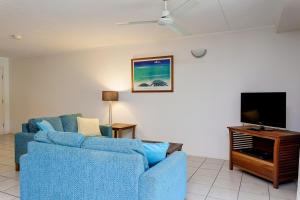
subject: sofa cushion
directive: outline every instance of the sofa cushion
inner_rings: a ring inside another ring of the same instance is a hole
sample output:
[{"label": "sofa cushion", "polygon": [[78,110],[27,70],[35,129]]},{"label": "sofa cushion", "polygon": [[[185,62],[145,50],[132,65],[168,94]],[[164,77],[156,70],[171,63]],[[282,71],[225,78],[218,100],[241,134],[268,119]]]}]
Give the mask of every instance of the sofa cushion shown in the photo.
[{"label": "sofa cushion", "polygon": [[39,128],[39,130],[47,132],[51,131],[55,131],[55,130],[51,124],[47,121],[45,120],[40,121],[42,122],[38,122],[36,123],[38,128]]},{"label": "sofa cushion", "polygon": [[159,162],[166,158],[166,154],[169,147],[169,143],[167,142],[163,142],[161,143],[143,143],[145,154],[146,154],[149,165],[149,166],[153,166]]},{"label": "sofa cushion", "polygon": [[89,137],[87,137],[83,143],[82,142],[81,148],[97,150],[123,153],[134,154],[139,154],[143,157],[145,170],[146,170],[150,167],[149,166],[143,146],[142,142],[139,140],[128,139],[124,138],[120,139],[109,138]]},{"label": "sofa cushion", "polygon": [[64,131],[63,128],[61,120],[59,117],[43,117],[39,118],[31,119],[28,121],[29,125],[29,131],[33,133],[35,133],[39,131],[39,128],[38,128],[36,123],[41,121],[44,120],[48,121],[53,127],[56,131],[60,131],[62,132]]},{"label": "sofa cushion", "polygon": [[35,134],[34,139],[35,141],[44,143],[55,144],[65,146],[76,147],[80,148],[82,143],[85,139],[85,137],[81,134],[74,132],[56,132],[58,131],[51,132],[39,131]]},{"label": "sofa cushion", "polygon": [[47,143],[52,143],[52,141],[48,139],[48,137],[47,132],[43,131],[38,131],[34,136],[34,140],[38,142]]},{"label": "sofa cushion", "polygon": [[60,116],[61,121],[63,126],[64,131],[67,132],[78,132],[77,116],[78,117],[82,117],[82,114],[80,113],[76,113],[78,114],[74,114],[64,115]]},{"label": "sofa cushion", "polygon": [[52,141],[52,143],[65,146],[76,147],[80,148],[82,144],[85,139],[85,137],[81,134],[74,132],[49,132],[47,133],[49,141]]},{"label": "sofa cushion", "polygon": [[99,136],[101,135],[100,130],[100,124],[99,119],[95,118],[87,118],[77,117],[78,131],[80,133],[81,133],[86,136]]}]

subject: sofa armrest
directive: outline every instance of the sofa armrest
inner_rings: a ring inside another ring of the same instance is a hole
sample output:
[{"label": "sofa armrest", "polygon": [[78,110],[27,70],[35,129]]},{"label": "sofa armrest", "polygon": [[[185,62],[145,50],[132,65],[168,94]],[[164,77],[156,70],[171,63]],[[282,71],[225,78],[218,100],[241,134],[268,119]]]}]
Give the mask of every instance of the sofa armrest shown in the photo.
[{"label": "sofa armrest", "polygon": [[187,174],[186,167],[186,154],[182,152],[175,152],[168,157],[164,160],[141,175],[139,181],[139,200],[170,200],[184,200],[186,196],[186,178]]},{"label": "sofa armrest", "polygon": [[113,137],[112,126],[110,125],[100,125],[100,131],[102,135],[107,137],[112,138]]},{"label": "sofa armrest", "polygon": [[15,134],[15,163],[19,164],[21,162],[19,162],[21,155],[26,154],[27,152],[27,146],[28,142],[30,142],[34,140],[34,137],[35,133],[22,132]]},{"label": "sofa armrest", "polygon": [[27,123],[23,123],[22,126],[22,132],[29,132],[29,124]]}]

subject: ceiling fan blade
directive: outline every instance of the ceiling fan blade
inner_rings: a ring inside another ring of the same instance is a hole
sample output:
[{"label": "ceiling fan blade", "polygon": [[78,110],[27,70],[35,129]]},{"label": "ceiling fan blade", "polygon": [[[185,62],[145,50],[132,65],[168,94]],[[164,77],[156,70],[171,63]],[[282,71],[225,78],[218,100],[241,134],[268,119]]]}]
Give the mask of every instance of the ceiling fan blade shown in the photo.
[{"label": "ceiling fan blade", "polygon": [[171,10],[170,13],[173,14],[175,13],[175,15],[177,11],[178,12],[183,9],[186,8],[186,9],[194,7],[199,3],[197,0],[187,0],[185,1],[178,6]]},{"label": "ceiling fan blade", "polygon": [[143,21],[137,21],[125,22],[115,23],[118,25],[131,25],[146,24],[151,24],[158,23],[158,20],[147,20]]},{"label": "ceiling fan blade", "polygon": [[184,30],[178,26],[174,23],[172,24],[167,24],[166,26],[171,30],[176,33],[180,35],[185,36],[191,35],[190,33]]}]

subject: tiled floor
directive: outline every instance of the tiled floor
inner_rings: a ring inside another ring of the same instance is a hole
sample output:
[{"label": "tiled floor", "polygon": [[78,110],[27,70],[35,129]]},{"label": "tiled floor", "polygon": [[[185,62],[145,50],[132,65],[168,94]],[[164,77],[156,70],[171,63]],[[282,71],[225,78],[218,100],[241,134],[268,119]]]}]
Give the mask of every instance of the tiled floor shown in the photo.
[{"label": "tiled floor", "polygon": [[229,170],[229,162],[227,161],[207,158],[203,158],[190,156],[188,159],[188,191],[187,200],[296,200],[296,195],[297,185],[296,181],[291,183],[281,184],[278,189],[274,189],[270,183],[242,171],[235,169],[233,171]]},{"label": "tiled floor", "polygon": [[[248,174],[242,172],[236,169],[233,171],[228,170],[228,161],[207,158],[203,158],[190,156],[188,159],[188,191],[187,200],[296,200],[296,191],[297,187],[295,182],[280,185],[279,189],[273,189],[272,184]],[[0,200],[15,200],[19,199],[19,190],[18,173],[15,172],[14,167],[14,135],[0,135]]]},{"label": "tiled floor", "polygon": [[14,165],[14,135],[8,134],[10,135],[0,135],[0,200],[15,200],[19,199],[19,181],[18,174],[15,170]]}]

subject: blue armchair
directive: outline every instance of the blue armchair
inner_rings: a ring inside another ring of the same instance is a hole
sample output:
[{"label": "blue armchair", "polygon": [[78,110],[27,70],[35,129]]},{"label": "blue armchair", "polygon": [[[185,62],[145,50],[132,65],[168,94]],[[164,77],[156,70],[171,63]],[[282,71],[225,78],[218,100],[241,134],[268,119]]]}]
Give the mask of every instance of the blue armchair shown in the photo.
[{"label": "blue armchair", "polygon": [[[186,155],[182,152],[175,152],[159,163],[149,169],[145,167],[145,161],[141,141],[124,139],[102,139],[97,148],[97,138],[90,138],[78,146],[78,142],[82,139],[73,139],[77,144],[73,146],[69,142],[58,142],[55,144],[36,142],[29,142],[28,154],[21,156],[20,191],[22,200],[100,200],[184,200],[186,195]],[[68,143],[68,146],[58,145]]]},{"label": "blue armchair", "polygon": [[[35,123],[40,121],[45,120],[49,121],[56,131],[65,132],[77,132],[78,128],[77,123],[77,117],[83,116],[79,112],[79,114],[61,115],[63,116],[53,117],[43,117],[39,118],[31,119],[26,123],[22,124],[22,132],[17,133],[15,136],[15,155],[16,171],[19,171],[20,167],[19,162],[20,164],[20,156],[27,153],[27,143],[34,140],[34,136],[38,130],[38,129]],[[100,129],[102,136],[112,138],[112,127],[109,125],[102,125],[101,124]]]}]

